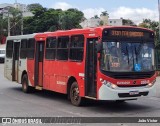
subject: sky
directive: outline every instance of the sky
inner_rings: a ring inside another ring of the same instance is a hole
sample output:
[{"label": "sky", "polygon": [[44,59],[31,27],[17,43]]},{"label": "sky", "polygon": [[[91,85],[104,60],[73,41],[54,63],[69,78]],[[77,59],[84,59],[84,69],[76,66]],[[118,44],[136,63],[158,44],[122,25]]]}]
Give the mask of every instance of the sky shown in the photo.
[{"label": "sky", "polygon": [[[152,20],[158,21],[159,17],[158,10],[158,0],[17,0],[18,3],[27,4],[36,3],[40,3],[43,7],[52,8],[56,8],[54,9],[60,8],[64,10],[66,10],[69,8],[76,8],[82,11],[84,14],[86,18],[90,18],[94,16],[95,15],[99,15],[102,13],[100,12],[106,11],[109,13],[109,17],[112,19],[118,19],[120,18],[129,19],[133,20],[136,24],[141,23],[143,20],[144,19],[148,18]],[[11,3],[11,4],[15,3],[16,0],[0,0],[0,4],[5,3]]]}]

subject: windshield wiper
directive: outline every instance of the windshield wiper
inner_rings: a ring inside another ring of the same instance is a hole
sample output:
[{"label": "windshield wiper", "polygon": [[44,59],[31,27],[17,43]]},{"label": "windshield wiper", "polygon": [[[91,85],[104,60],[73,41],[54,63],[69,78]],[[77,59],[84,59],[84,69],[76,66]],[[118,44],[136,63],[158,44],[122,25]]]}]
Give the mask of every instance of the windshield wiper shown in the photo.
[{"label": "windshield wiper", "polygon": [[135,49],[136,61],[138,64],[138,58],[139,60],[138,56],[140,53],[142,46],[142,44],[138,45],[137,49],[135,45]]},{"label": "windshield wiper", "polygon": [[129,60],[129,54],[128,47],[126,45],[126,50],[127,54],[128,58],[127,56],[128,60],[128,65],[130,61]]}]

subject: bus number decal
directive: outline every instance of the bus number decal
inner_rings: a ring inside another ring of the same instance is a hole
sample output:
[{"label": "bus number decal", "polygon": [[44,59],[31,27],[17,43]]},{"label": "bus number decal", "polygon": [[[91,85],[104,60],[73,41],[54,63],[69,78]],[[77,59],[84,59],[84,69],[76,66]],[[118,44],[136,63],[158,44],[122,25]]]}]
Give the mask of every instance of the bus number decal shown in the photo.
[{"label": "bus number decal", "polygon": [[66,83],[61,81],[57,81],[57,84],[60,85],[66,85]]}]

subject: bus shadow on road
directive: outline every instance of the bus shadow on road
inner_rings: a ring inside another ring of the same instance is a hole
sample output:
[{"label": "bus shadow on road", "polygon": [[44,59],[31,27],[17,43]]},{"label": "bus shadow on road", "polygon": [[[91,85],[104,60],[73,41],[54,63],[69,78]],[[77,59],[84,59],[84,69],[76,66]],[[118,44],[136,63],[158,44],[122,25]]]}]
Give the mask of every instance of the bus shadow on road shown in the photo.
[{"label": "bus shadow on road", "polygon": [[[68,101],[67,99],[67,95],[58,93],[52,91],[44,90],[41,91],[32,89],[31,92],[27,93],[23,93],[23,92],[21,87],[13,87],[10,89],[18,92],[21,93],[28,95],[28,94],[34,96],[36,96],[37,99],[38,96],[38,98],[42,98],[52,100],[62,101],[60,102],[64,101],[66,104],[66,101]],[[35,97],[32,97],[34,98],[35,98]]]},{"label": "bus shadow on road", "polygon": [[[81,107],[77,107],[78,111],[80,109],[88,110],[93,112],[100,113],[104,114],[109,112],[112,113],[119,113],[138,112],[136,113],[143,111],[149,111],[153,109],[153,107],[149,105],[143,104],[137,100],[130,101],[126,101],[121,103],[114,101],[98,101],[87,99],[86,98],[84,105]],[[67,95],[62,94],[50,91],[45,90],[41,91],[35,90],[37,91],[33,91],[29,94],[34,96],[35,100],[38,100],[43,99],[41,98],[48,100],[54,100],[54,101],[62,103],[64,106],[68,106],[69,105],[73,108],[77,108],[73,106],[72,105],[68,99],[67,100]],[[23,93],[21,88],[19,87],[14,87],[10,89],[12,90]],[[36,95],[36,99],[35,97]],[[53,104],[52,102],[51,104]],[[37,98],[38,96],[38,99]]]},{"label": "bus shadow on road", "polygon": [[110,112],[121,113],[134,112],[135,114],[136,110],[138,112],[147,110],[146,111],[152,110],[153,108],[151,106],[139,104],[139,101],[135,101],[137,100],[133,101],[128,101],[121,103],[119,103],[115,101],[90,101],[90,103],[86,106],[87,108],[88,109],[95,112],[102,113],[106,113]]}]

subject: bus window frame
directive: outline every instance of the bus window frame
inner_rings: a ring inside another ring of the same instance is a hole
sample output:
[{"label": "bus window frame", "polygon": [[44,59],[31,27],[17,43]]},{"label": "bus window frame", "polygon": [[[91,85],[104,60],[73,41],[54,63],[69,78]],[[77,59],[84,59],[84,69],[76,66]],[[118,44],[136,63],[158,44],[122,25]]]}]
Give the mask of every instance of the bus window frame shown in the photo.
[{"label": "bus window frame", "polygon": [[[45,60],[48,61],[55,61],[56,60],[57,50],[57,42],[58,44],[57,37],[55,36],[51,36],[53,37],[47,37],[46,41],[45,50]],[[48,38],[49,40],[51,38],[55,38],[56,39],[56,43],[55,48],[48,48],[47,47]],[[47,59],[46,57],[47,53],[47,49],[49,49],[53,50],[54,49],[55,51],[55,55],[54,59]]]},{"label": "bus window frame", "polygon": [[[74,34],[76,35],[71,35],[70,37],[69,50],[69,57],[68,55],[69,61],[74,62],[83,62],[84,58],[84,52],[85,42],[85,38],[84,34]],[[75,60],[70,58],[71,50],[72,49],[82,49],[83,51],[83,53],[82,60]],[[83,36],[83,47],[71,47],[72,43],[71,45],[72,41],[72,37],[80,37],[78,36]]]},{"label": "bus window frame", "polygon": [[[30,38],[28,39],[27,50],[27,59],[32,60],[34,60],[35,56],[35,52],[36,49],[35,50],[36,46],[36,39],[34,38]],[[34,48],[29,48],[29,40],[34,40]],[[28,54],[30,50],[31,51],[33,51],[33,53],[34,51],[33,56],[32,58],[28,56],[30,55]],[[34,50],[32,50],[32,49],[33,49]]]},{"label": "bus window frame", "polygon": [[[11,59],[13,58],[13,47],[14,41],[12,40],[7,40],[6,51],[6,58]],[[8,43],[11,42],[12,42],[12,48],[8,48]],[[8,51],[12,51],[12,56],[10,56],[12,57],[8,56]],[[8,50],[9,49],[11,50]]]},{"label": "bus window frame", "polygon": [[[22,39],[21,39],[20,52],[20,59],[27,59],[28,46],[28,39]],[[26,47],[24,48],[22,48],[22,44],[24,40],[25,40],[26,43]],[[21,56],[22,51],[27,51],[25,52],[26,54],[25,58]]]},{"label": "bus window frame", "polygon": [[[58,36],[57,39],[57,43],[56,54],[56,58],[55,58],[57,61],[61,61],[66,62],[69,60],[69,50],[70,36],[68,35],[64,35],[66,36]],[[57,58],[58,56],[58,50],[67,50],[68,52],[66,61],[65,59],[59,59]],[[68,38],[67,48],[61,48],[57,47],[59,46],[59,39],[62,38]]]}]

